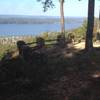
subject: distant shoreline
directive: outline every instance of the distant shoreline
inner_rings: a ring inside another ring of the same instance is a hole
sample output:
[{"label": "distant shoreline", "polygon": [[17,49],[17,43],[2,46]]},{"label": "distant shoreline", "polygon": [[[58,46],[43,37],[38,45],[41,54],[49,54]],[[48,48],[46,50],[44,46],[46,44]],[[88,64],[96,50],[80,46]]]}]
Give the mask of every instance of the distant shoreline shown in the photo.
[{"label": "distant shoreline", "polygon": [[[0,37],[5,37],[20,36],[37,36],[42,34],[40,33],[53,32],[59,32],[61,27],[60,26],[60,19],[57,17],[43,17],[39,16],[36,18],[35,16],[34,18],[28,17],[24,16],[26,17],[22,17],[18,16],[19,17],[13,16],[4,16],[6,17],[2,16],[2,18],[0,15]],[[84,18],[73,18],[69,17],[71,18],[67,17],[69,18],[65,18],[65,30],[68,30],[66,31],[70,30],[75,29],[81,26],[84,20]]]},{"label": "distant shoreline", "polygon": [[[41,15],[10,15],[12,14],[5,15],[7,14],[4,15],[0,14],[0,17],[7,17],[5,18],[10,17],[19,17],[26,18],[24,17],[28,18],[26,17],[31,18],[60,18],[60,16],[53,16],[45,15],[47,16]],[[84,16],[65,16],[65,18],[87,18]]]},{"label": "distant shoreline", "polygon": [[[42,24],[46,23],[49,24],[56,23],[60,22],[60,17],[56,16],[20,16],[16,15],[18,16],[14,15],[0,15],[0,24]],[[83,17],[65,17],[65,22],[69,22],[68,23],[75,21],[74,22],[84,21],[86,19]]]}]

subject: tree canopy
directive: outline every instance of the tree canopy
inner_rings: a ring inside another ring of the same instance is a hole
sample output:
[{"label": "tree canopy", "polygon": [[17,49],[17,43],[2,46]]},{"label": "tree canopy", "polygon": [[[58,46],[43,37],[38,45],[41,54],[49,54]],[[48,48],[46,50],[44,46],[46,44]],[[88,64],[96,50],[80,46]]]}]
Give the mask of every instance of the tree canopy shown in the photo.
[{"label": "tree canopy", "polygon": [[[52,0],[37,0],[37,1],[42,3],[43,4],[44,12],[48,10],[48,8],[54,8],[55,4],[54,6],[54,1]],[[63,2],[63,4],[65,0],[58,0],[59,2]],[[81,1],[83,0],[79,0],[77,1]]]},{"label": "tree canopy", "polygon": [[44,12],[48,10],[48,8],[53,8],[54,6],[53,0],[37,0],[37,1],[42,3],[43,4]]}]

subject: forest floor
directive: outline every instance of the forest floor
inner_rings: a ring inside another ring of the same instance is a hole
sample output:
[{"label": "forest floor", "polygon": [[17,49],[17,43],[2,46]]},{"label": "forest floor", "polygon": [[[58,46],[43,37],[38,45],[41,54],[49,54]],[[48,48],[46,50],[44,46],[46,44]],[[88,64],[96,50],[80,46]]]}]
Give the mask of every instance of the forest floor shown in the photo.
[{"label": "forest floor", "polygon": [[[84,48],[84,43],[80,43],[73,46],[70,46],[70,48],[66,47],[67,48],[52,48],[48,50],[47,55],[48,53],[48,58],[47,63],[42,65],[38,65],[38,69],[34,71],[32,69],[33,65],[27,64],[20,59],[19,58],[15,58],[12,60],[10,60],[10,65],[8,61],[5,66],[5,63],[4,66],[9,69],[10,68],[7,67],[12,66],[10,70],[13,71],[14,69],[14,72],[16,68],[21,68],[21,66],[23,71],[24,69],[24,74],[26,75],[23,82],[21,81],[19,83],[17,82],[13,82],[10,84],[5,85],[0,83],[1,84],[0,89],[0,100],[100,100],[100,48],[95,48],[95,49],[92,53],[88,53],[83,50]],[[37,80],[35,85],[31,80],[35,81],[36,80]],[[95,44],[96,47],[99,47],[99,44]],[[24,81],[26,80],[27,75],[29,80]],[[6,75],[3,73],[3,77],[0,77],[1,78],[2,78]],[[36,73],[37,74],[32,74],[32,73]],[[1,72],[0,73],[2,76]]]}]

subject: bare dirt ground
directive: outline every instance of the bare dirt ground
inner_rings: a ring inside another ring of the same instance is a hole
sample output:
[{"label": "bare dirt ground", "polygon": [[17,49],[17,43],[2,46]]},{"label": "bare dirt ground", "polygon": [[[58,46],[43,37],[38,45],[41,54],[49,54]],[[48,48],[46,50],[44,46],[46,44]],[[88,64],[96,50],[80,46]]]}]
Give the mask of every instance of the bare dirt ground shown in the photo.
[{"label": "bare dirt ground", "polygon": [[[64,48],[53,48],[48,51],[49,54],[48,59],[46,64],[41,64],[36,66],[29,64],[21,59],[19,58],[15,58],[11,60],[4,63],[3,67],[4,67],[8,68],[9,72],[9,73],[6,74],[2,72],[3,73],[0,74],[4,76],[0,78],[2,79],[3,77],[5,80],[10,78],[11,80],[11,77],[13,81],[13,72],[15,73],[17,69],[19,73],[20,69],[22,73],[20,74],[21,80],[21,81],[10,83],[12,84],[2,85],[1,84],[0,91],[0,100],[100,100],[100,50],[96,51],[92,54],[90,55],[82,50],[85,46],[85,43],[83,42],[80,43],[75,45],[74,44],[74,49],[73,46],[73,45],[69,44],[68,47]],[[94,43],[94,47],[100,47],[100,43]],[[26,81],[25,80],[25,79],[29,80],[28,82]]]},{"label": "bare dirt ground", "polygon": [[[76,49],[80,49],[80,50],[85,48],[85,42],[81,42],[79,43],[74,45],[74,46]],[[100,47],[100,42],[96,42],[92,44],[94,45],[92,46],[96,47]]]}]

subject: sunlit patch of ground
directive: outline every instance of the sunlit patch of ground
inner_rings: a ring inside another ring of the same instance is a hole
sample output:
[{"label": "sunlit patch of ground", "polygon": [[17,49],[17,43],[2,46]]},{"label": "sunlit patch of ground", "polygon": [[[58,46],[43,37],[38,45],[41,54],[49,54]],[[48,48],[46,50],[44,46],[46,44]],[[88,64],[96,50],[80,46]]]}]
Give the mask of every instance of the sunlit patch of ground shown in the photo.
[{"label": "sunlit patch of ground", "polygon": [[[80,49],[80,50],[85,48],[85,42],[81,42],[79,43],[74,45],[74,46],[76,49]],[[94,45],[92,46],[96,47],[100,47],[100,42],[96,42],[92,44]]]}]

